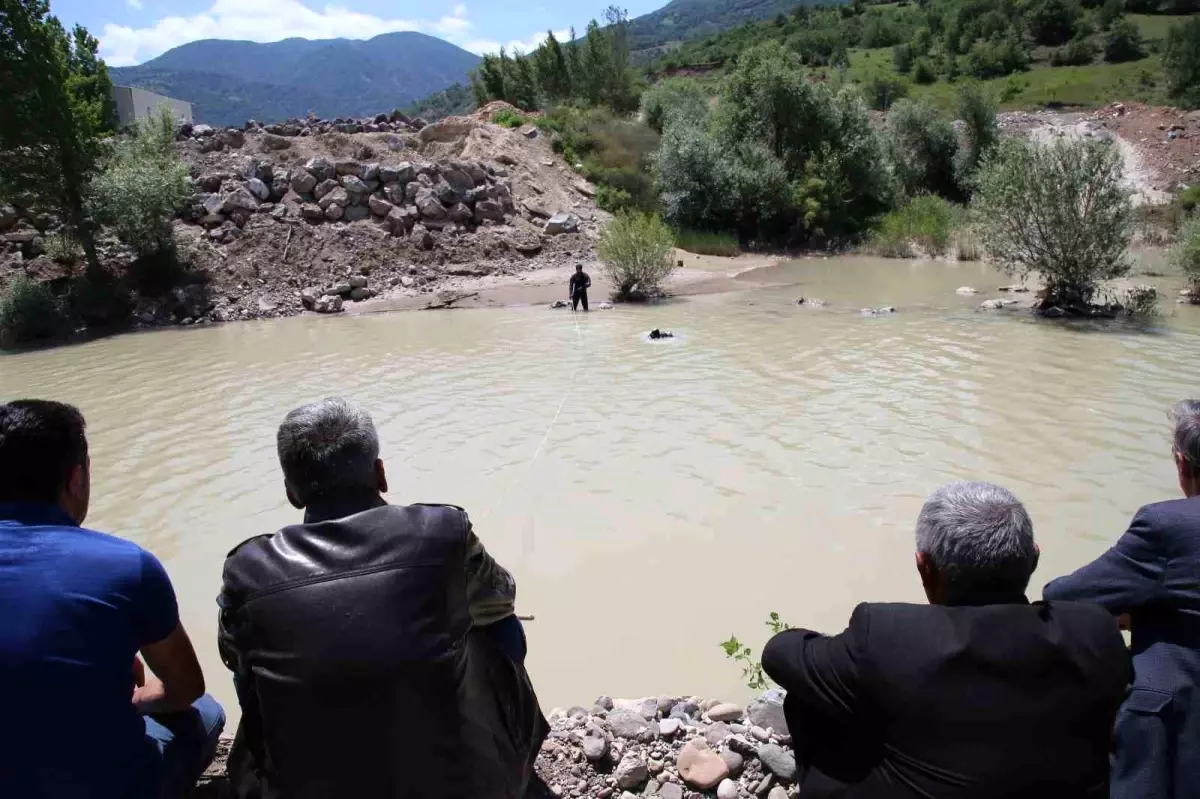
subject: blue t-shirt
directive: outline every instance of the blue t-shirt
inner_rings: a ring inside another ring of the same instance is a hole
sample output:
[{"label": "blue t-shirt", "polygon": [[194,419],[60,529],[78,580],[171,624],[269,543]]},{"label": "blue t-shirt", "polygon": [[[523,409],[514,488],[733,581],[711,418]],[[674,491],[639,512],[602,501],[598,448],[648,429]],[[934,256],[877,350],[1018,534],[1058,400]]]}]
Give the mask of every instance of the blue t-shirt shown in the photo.
[{"label": "blue t-shirt", "polygon": [[145,734],[144,722],[131,703],[133,658],[142,646],[163,640],[178,626],[178,602],[161,562],[133,543],[76,526],[61,508],[42,505],[0,504],[0,797],[38,797],[42,799],[140,799],[149,784],[147,772],[158,768],[158,750]]}]

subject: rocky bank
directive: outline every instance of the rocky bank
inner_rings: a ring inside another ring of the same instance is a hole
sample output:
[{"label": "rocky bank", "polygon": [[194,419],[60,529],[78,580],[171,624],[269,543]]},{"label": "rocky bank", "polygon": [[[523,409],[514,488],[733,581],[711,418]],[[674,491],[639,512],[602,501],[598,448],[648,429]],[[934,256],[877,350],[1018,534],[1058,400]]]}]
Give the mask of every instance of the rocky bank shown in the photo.
[{"label": "rocky bank", "polygon": [[[538,756],[536,770],[549,796],[596,799],[634,799],[639,796],[666,799],[785,799],[798,795],[797,767],[783,710],[783,692],[771,689],[745,707],[710,698],[668,696],[618,700],[602,695],[589,707],[556,708],[547,715],[552,729]],[[224,773],[229,738],[225,738],[217,761],[209,770],[193,797],[215,799],[228,796]]]},{"label": "rocky bank", "polygon": [[[265,126],[251,119],[243,128],[215,129],[205,125],[185,125],[178,131],[176,147],[192,171],[196,192],[176,223],[176,238],[186,273],[182,283],[160,296],[140,296],[132,321],[141,327],[294,315],[307,310],[334,314],[379,294],[432,294],[453,277],[515,274],[528,270],[590,261],[603,214],[593,204],[594,188],[571,171],[536,127],[512,131],[487,122],[496,109],[490,106],[469,117],[450,118],[431,125],[396,112],[364,120],[310,118]],[[78,261],[51,260],[46,246],[57,225],[51,217],[3,206],[0,210],[0,287],[20,274],[62,285],[83,268]],[[113,240],[100,241],[101,259],[119,274],[133,261],[132,254]]]}]

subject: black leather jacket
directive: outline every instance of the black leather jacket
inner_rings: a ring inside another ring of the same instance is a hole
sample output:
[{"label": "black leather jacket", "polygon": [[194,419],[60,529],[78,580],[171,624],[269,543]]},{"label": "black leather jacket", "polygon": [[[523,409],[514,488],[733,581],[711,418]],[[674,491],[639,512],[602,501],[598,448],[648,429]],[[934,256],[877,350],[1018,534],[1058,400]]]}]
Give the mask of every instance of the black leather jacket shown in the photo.
[{"label": "black leather jacket", "polygon": [[495,616],[505,602],[510,614],[515,592],[512,578],[489,557],[473,535],[466,512],[452,506],[389,506],[376,497],[309,509],[305,523],[248,540],[230,553],[224,568],[219,637],[222,659],[234,674],[243,716],[230,760],[230,773],[237,796],[291,799],[438,797],[520,797],[546,729],[524,667],[511,662],[472,622],[472,598],[485,617]]}]

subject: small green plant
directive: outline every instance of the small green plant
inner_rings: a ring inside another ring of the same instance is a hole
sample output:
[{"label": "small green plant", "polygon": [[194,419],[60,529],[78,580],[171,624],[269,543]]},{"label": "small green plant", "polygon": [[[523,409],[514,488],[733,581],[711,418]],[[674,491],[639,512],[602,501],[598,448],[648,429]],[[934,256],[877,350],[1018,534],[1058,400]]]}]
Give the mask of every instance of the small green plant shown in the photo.
[{"label": "small green plant", "polygon": [[11,282],[0,295],[0,343],[7,346],[52,338],[63,333],[67,328],[67,321],[60,302],[47,285],[20,276]]},{"label": "small green plant", "polygon": [[1139,285],[1128,288],[1121,296],[1119,302],[1122,314],[1133,319],[1150,319],[1159,316],[1158,299],[1157,289],[1151,285]]},{"label": "small green plant", "polygon": [[[752,649],[744,645],[734,634],[729,639],[720,643],[727,657],[738,663],[742,668],[742,678],[751,690],[760,690],[766,688],[769,683],[769,679],[762,669],[761,661],[754,659]],[[782,620],[777,612],[771,612],[765,624],[773,635],[793,627]]]},{"label": "small green plant", "polygon": [[935,195],[921,195],[883,217],[871,241],[871,248],[880,256],[905,258],[914,256],[913,244],[929,256],[937,257],[946,253],[956,228],[962,223],[962,214],[958,207]]},{"label": "small green plant", "polygon": [[925,85],[931,84],[937,82],[937,72],[929,58],[922,58],[917,60],[913,68],[912,73],[913,80],[918,84]]},{"label": "small green plant", "polygon": [[655,215],[621,211],[602,231],[597,248],[605,272],[614,287],[616,299],[641,300],[660,295],[662,283],[674,269],[673,250],[675,242],[671,230]]},{"label": "small green plant", "polygon": [[511,129],[523,126],[529,122],[528,118],[518,113],[514,110],[510,108],[504,108],[494,113],[491,121],[503,127]]},{"label": "small green plant", "polygon": [[677,247],[691,253],[724,257],[735,257],[742,254],[737,239],[733,234],[702,231],[682,230],[676,234]]},{"label": "small green plant", "polygon": [[614,213],[635,208],[636,204],[631,194],[623,189],[599,183],[596,188],[596,205],[602,209]]},{"label": "small green plant", "polygon": [[1181,191],[1177,196],[1176,200],[1182,210],[1186,213],[1194,213],[1200,206],[1200,185],[1195,185]]},{"label": "small green plant", "polygon": [[48,235],[45,240],[45,254],[57,263],[64,265],[73,265],[82,257],[82,250],[76,239],[65,232],[62,232]]}]

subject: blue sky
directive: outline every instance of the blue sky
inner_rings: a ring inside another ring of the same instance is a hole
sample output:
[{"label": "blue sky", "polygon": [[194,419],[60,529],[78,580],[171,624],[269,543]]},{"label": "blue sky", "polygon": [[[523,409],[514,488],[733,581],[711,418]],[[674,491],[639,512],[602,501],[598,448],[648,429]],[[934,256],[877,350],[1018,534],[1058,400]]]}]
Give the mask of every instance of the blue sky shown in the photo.
[{"label": "blue sky", "polygon": [[[433,3],[408,0],[343,0],[323,3],[316,0],[51,0],[51,11],[67,25],[82,24],[101,41],[101,54],[111,67],[139,64],[185,42],[208,38],[243,39],[266,42],[297,36],[310,39],[343,37],[365,39],[388,31],[415,30],[437,36],[477,53],[492,52],[502,45],[531,50],[550,29],[562,34],[573,24],[581,33],[590,19],[601,15],[607,0],[596,0],[596,6],[547,0],[519,0]],[[621,4],[634,17],[663,6],[667,0],[629,0]]]}]

